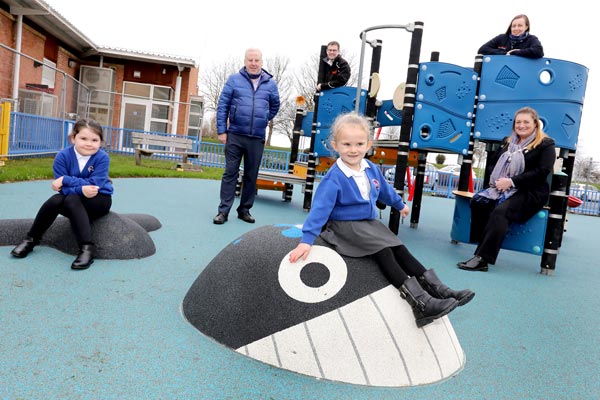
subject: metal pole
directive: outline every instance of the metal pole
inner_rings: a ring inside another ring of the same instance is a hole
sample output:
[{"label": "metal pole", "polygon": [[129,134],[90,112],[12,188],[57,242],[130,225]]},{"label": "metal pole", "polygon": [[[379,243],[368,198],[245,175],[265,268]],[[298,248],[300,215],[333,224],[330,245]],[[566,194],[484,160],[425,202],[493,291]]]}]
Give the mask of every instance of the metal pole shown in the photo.
[{"label": "metal pole", "polygon": [[[414,23],[414,29],[412,33],[411,43],[405,93],[402,116],[402,122],[398,150],[394,186],[398,194],[403,197],[404,191],[404,175],[408,162],[409,145],[412,128],[419,63],[419,61],[424,23],[418,21]],[[392,207],[390,214],[389,226],[390,230],[397,234],[399,229],[400,211]]]},{"label": "metal pole", "polygon": [[469,181],[472,175],[471,171],[473,167],[473,158],[475,142],[476,117],[478,101],[478,96],[480,84],[483,59],[482,55],[476,55],[474,67],[474,71],[477,75],[477,81],[476,90],[477,96],[474,101],[471,121],[470,138],[467,156],[463,156],[462,161],[458,185],[458,190],[463,191],[469,191]]},{"label": "metal pole", "polygon": [[373,30],[386,29],[393,28],[400,29],[404,29],[408,32],[414,32],[415,24],[411,23],[405,25],[379,25],[364,29],[360,34],[361,42],[362,40],[358,75],[357,77],[358,81],[357,86],[356,97],[355,112],[359,112],[359,100],[361,95],[362,75],[363,68],[364,64],[364,60],[365,46],[367,42],[366,33]]},{"label": "metal pole", "polygon": [[[412,207],[410,215],[410,228],[417,228],[420,217],[422,198],[426,167],[427,152],[423,152],[419,151],[417,158],[417,165],[414,169],[415,173],[413,192]],[[430,61],[435,62],[439,62],[439,52],[431,52]]]},{"label": "metal pole", "polygon": [[[311,128],[311,139],[308,158],[307,171],[303,209],[306,211],[310,210],[312,203],[312,197],[314,188],[314,184],[316,172],[316,157],[314,151],[315,147],[317,123],[319,98],[320,96],[320,92],[315,92],[314,99],[314,107],[313,122]],[[319,61],[319,69],[318,76],[321,76],[323,65],[320,60],[326,57],[326,52],[327,46],[322,44]]]}]

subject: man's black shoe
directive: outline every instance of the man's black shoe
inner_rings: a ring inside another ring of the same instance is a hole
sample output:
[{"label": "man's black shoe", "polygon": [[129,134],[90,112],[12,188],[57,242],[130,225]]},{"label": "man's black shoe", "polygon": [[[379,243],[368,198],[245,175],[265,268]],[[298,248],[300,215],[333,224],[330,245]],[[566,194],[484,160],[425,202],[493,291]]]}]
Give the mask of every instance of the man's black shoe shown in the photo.
[{"label": "man's black shoe", "polygon": [[481,271],[485,272],[488,271],[488,263],[479,256],[475,256],[470,259],[464,262],[460,262],[457,264],[460,269],[471,271]]},{"label": "man's black shoe", "polygon": [[250,213],[246,212],[247,213],[242,213],[238,214],[238,218],[248,223],[255,223],[255,218],[250,215]]},{"label": "man's black shoe", "polygon": [[214,217],[213,222],[215,224],[224,224],[228,219],[228,215],[221,212],[220,212]]}]

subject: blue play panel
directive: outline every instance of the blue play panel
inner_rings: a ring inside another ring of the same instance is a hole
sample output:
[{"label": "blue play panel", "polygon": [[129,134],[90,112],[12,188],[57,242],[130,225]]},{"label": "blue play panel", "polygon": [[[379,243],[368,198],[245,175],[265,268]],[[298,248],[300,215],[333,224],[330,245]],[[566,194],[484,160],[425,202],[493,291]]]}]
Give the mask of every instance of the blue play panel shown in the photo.
[{"label": "blue play panel", "polygon": [[530,106],[538,111],[546,132],[555,139],[557,147],[576,150],[577,142],[588,74],[588,68],[579,64],[563,60],[544,58],[532,60],[520,57],[492,56],[485,56],[483,60],[475,129],[475,139],[499,141],[510,132],[515,111],[524,106]]},{"label": "blue play panel", "polygon": [[[345,86],[323,91],[320,94],[315,131],[315,137],[314,150],[317,156],[323,156],[330,157],[335,153],[329,144],[330,127],[338,115],[350,112],[355,111],[357,88]],[[314,112],[308,112],[302,122],[302,128],[304,136],[310,137],[314,116]],[[361,89],[360,95],[358,113],[364,114],[366,106],[367,94],[367,90]]]},{"label": "blue play panel", "polygon": [[[502,245],[502,249],[512,250],[539,255],[541,255],[544,248],[544,240],[546,231],[548,216],[548,210],[544,209],[540,211],[524,224],[511,224],[510,229],[506,236]],[[469,204],[470,199],[456,195],[454,214],[451,231],[451,239],[458,242],[469,243],[473,243],[470,239],[471,212]]]},{"label": "blue play panel", "polygon": [[468,151],[470,135],[477,84],[477,75],[473,70],[451,64],[436,62],[420,63],[413,126],[413,131],[410,143],[411,150],[420,150],[448,152],[466,155]]}]

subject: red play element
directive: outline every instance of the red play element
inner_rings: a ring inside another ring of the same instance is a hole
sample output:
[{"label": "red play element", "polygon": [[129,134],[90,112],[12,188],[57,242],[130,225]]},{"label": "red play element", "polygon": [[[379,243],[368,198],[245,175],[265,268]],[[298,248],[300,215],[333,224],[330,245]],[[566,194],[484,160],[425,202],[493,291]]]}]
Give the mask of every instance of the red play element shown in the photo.
[{"label": "red play element", "polygon": [[583,201],[575,196],[569,195],[568,198],[568,207],[575,208],[581,206],[583,203]]},{"label": "red play element", "polygon": [[375,136],[375,140],[377,140],[379,137],[382,130],[382,127],[379,127]]},{"label": "red play element", "polygon": [[473,179],[473,175],[470,169],[469,173],[469,177],[468,190],[470,192],[474,192],[474,189],[473,184],[474,186]]},{"label": "red play element", "polygon": [[407,167],[406,169],[406,173],[408,189],[409,194],[408,201],[412,201],[413,200],[414,192],[414,183],[413,179],[411,179],[410,167]]}]

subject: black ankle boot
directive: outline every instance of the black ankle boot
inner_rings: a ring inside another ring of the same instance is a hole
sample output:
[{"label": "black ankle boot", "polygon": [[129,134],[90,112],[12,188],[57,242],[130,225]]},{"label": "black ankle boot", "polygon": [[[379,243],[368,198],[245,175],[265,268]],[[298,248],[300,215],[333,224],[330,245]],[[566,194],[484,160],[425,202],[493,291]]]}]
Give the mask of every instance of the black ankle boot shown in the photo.
[{"label": "black ankle boot", "polygon": [[92,244],[85,244],[81,246],[80,251],[77,257],[73,262],[71,266],[72,269],[79,270],[87,269],[93,263],[93,259],[95,250],[95,246]]},{"label": "black ankle boot", "polygon": [[418,277],[419,282],[423,289],[427,291],[432,296],[439,299],[453,298],[459,301],[459,306],[464,305],[474,298],[475,293],[468,289],[460,290],[453,290],[441,282],[435,273],[433,269],[429,269],[420,277]]},{"label": "black ankle boot", "polygon": [[417,327],[422,327],[447,314],[453,310],[458,306],[458,302],[455,298],[441,299],[437,299],[428,294],[420,285],[415,277],[410,277],[400,288],[400,294],[409,304],[412,308],[416,321]]},{"label": "black ankle boot", "polygon": [[39,242],[31,237],[28,237],[20,243],[11,251],[11,255],[18,258],[23,258],[27,256]]}]

